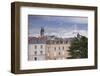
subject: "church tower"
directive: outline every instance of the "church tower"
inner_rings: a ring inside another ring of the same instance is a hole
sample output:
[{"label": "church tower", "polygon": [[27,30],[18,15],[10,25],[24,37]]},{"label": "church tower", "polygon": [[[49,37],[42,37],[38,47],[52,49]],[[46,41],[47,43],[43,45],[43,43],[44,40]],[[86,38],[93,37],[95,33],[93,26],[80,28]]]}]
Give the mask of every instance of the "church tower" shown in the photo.
[{"label": "church tower", "polygon": [[44,29],[45,28],[41,27],[40,34],[41,37],[45,36],[44,35]]}]

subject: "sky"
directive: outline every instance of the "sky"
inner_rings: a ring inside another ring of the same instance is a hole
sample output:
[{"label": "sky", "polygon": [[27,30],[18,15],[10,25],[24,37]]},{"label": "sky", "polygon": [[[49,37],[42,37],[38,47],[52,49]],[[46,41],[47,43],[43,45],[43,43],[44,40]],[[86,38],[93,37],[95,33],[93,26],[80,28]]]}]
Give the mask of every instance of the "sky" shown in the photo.
[{"label": "sky", "polygon": [[41,27],[43,27],[45,31],[45,35],[50,35],[48,36],[54,35],[58,37],[66,38],[73,37],[75,32],[80,33],[80,34],[85,36],[88,37],[88,33],[87,35],[88,29],[88,17],[84,17],[70,16],[53,16],[47,15],[49,16],[41,15],[28,15],[28,36],[40,36],[40,31]]}]

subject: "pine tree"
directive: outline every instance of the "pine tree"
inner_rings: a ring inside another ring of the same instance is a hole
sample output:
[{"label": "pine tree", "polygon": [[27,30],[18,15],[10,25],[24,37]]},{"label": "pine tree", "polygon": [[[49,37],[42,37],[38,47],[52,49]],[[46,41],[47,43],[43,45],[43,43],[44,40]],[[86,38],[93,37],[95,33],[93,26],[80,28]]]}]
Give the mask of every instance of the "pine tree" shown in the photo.
[{"label": "pine tree", "polygon": [[68,58],[87,58],[88,56],[88,38],[84,36],[77,34],[77,37],[74,37],[71,42],[71,47],[70,45],[68,52],[69,50],[69,55],[72,56]]}]

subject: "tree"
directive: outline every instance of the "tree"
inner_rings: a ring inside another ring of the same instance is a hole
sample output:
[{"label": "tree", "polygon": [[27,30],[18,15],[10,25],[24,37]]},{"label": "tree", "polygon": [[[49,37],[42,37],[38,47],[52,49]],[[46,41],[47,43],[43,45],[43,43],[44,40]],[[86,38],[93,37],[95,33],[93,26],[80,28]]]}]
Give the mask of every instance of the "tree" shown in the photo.
[{"label": "tree", "polygon": [[74,37],[71,42],[71,47],[70,45],[68,52],[69,50],[69,53],[70,57],[68,58],[87,58],[88,56],[88,38],[79,34],[77,34],[77,37]]}]

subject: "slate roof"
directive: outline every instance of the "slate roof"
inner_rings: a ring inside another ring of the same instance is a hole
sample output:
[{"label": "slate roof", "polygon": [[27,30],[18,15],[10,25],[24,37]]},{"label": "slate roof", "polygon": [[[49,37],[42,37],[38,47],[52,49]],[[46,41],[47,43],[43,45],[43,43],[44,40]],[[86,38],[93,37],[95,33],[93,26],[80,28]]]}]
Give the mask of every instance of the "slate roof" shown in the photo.
[{"label": "slate roof", "polygon": [[35,37],[29,37],[28,42],[30,44],[46,44],[46,38],[42,38],[38,37],[39,38]]},{"label": "slate roof", "polygon": [[51,40],[49,36],[49,39],[46,35],[45,37],[29,37],[28,39],[28,43],[31,44],[66,44],[70,43],[71,39],[72,38],[57,38],[57,37],[52,39],[51,37]]}]

